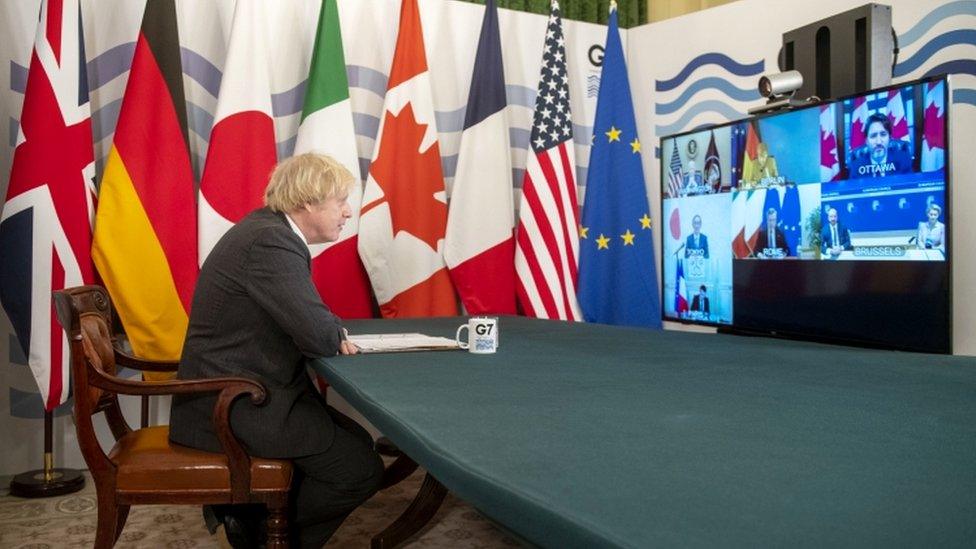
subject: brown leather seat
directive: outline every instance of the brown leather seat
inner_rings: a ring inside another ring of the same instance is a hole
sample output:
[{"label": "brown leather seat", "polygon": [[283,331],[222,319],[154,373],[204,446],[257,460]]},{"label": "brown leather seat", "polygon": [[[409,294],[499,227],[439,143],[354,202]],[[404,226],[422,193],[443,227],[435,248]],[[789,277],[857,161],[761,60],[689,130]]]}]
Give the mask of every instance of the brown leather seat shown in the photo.
[{"label": "brown leather seat", "polygon": [[[227,456],[198,450],[172,443],[168,439],[168,426],[157,426],[135,430],[120,438],[107,457],[117,466],[116,489],[118,493],[156,492],[167,491],[178,494],[192,490],[225,491],[230,498],[230,470]],[[271,459],[251,458],[251,491],[272,491],[291,481],[291,467],[287,461]]]},{"label": "brown leather seat", "polygon": [[[96,486],[98,505],[98,520],[95,548],[111,548],[118,539],[132,504],[221,504],[262,503],[268,507],[268,547],[287,547],[287,505],[293,470],[289,460],[250,458],[233,435],[228,420],[231,406],[236,398],[247,396],[255,404],[260,404],[267,394],[259,382],[243,378],[222,378],[182,381],[138,381],[118,377],[115,370],[120,366],[155,372],[174,372],[178,363],[142,360],[126,354],[113,345],[111,304],[107,292],[99,286],[84,286],[56,292],[54,296],[58,317],[70,340],[74,389],[74,417],[78,441]],[[118,394],[143,395],[196,394],[218,392],[214,413],[214,426],[224,452],[215,454],[168,442],[169,426],[144,427],[133,431],[126,422],[118,405]],[[117,442],[107,454],[98,443],[91,416],[102,411]]]}]

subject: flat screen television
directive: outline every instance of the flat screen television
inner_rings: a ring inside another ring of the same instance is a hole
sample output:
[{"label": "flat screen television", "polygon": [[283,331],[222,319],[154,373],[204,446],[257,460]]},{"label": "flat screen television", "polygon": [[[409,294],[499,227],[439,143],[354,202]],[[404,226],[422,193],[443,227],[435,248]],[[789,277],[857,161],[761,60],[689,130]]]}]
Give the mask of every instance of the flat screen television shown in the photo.
[{"label": "flat screen television", "polygon": [[764,115],[661,138],[663,317],[668,320],[717,326],[724,331],[762,334],[926,352],[951,353],[951,309],[948,132],[949,82],[944,76],[905,83],[836,100]]}]

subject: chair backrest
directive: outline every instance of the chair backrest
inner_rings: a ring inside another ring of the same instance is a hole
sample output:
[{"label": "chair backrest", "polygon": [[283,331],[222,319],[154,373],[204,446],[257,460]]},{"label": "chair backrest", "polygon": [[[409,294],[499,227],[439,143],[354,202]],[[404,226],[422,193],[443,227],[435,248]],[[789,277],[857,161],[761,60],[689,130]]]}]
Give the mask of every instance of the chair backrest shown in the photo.
[{"label": "chair backrest", "polygon": [[105,472],[114,472],[115,468],[98,442],[91,416],[102,411],[116,440],[131,431],[121,412],[117,394],[108,390],[98,382],[96,371],[112,376],[116,375],[115,351],[113,347],[113,316],[110,298],[104,288],[92,285],[70,288],[54,292],[54,300],[58,319],[68,336],[71,356],[72,380],[74,387],[74,418],[78,440],[83,455],[93,475]]}]

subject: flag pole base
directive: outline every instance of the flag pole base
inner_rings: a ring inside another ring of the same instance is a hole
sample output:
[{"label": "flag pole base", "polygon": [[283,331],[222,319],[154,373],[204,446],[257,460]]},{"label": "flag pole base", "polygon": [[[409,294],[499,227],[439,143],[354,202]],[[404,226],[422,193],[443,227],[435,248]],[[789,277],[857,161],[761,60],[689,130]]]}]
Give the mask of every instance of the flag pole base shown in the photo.
[{"label": "flag pole base", "polygon": [[10,483],[10,495],[27,498],[38,498],[49,497],[67,494],[79,491],[84,487],[85,481],[83,472],[72,469],[56,468],[49,471],[42,469],[34,470],[16,475]]}]

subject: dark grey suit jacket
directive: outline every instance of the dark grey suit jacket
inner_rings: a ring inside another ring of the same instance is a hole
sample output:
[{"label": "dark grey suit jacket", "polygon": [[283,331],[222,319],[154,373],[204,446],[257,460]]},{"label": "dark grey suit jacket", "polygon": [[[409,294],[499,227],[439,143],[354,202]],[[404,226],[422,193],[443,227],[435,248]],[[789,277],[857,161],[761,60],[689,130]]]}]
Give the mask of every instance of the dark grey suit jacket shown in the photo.
[{"label": "dark grey suit jacket", "polygon": [[[251,213],[223,236],[203,264],[196,286],[178,376],[181,380],[228,376],[244,376],[262,382],[269,393],[264,405],[255,407],[244,397],[237,400],[231,409],[231,429],[252,455],[263,457],[295,457],[323,452],[331,445],[335,429],[320,396],[316,394],[305,368],[305,359],[337,355],[342,338],[341,322],[323,303],[311,281],[309,249],[289,225],[284,215],[264,208]],[[217,452],[221,449],[212,424],[215,395],[174,397],[171,410],[170,441],[187,446]]]}]

